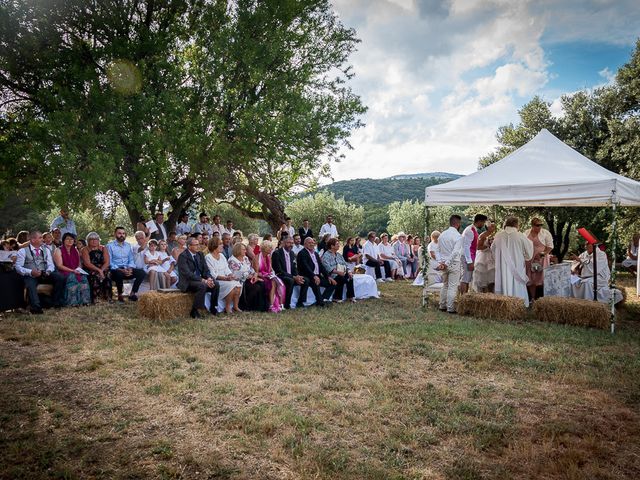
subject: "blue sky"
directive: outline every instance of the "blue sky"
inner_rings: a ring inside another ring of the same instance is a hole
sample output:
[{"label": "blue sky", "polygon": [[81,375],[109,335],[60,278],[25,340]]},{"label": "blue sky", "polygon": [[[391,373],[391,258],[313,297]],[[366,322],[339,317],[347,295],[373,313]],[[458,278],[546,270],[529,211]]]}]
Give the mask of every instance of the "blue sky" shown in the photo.
[{"label": "blue sky", "polygon": [[499,126],[517,121],[517,110],[536,94],[554,104],[554,112],[560,113],[558,101],[560,95],[609,83],[617,69],[628,60],[640,35],[640,1],[626,0],[334,0],[334,6],[343,23],[354,28],[362,42],[351,60],[357,74],[351,86],[369,108],[364,120],[367,125],[351,136],[352,150],[344,150],[346,161],[332,165],[334,180],[364,177],[385,177],[398,174],[431,171],[447,171],[466,174],[476,170],[478,158],[496,147],[495,132]]}]

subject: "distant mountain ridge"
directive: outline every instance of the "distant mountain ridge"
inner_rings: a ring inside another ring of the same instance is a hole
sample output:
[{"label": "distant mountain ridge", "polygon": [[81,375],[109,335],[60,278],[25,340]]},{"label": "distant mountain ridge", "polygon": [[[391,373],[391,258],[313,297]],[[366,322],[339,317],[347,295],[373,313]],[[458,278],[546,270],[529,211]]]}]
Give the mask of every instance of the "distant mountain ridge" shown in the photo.
[{"label": "distant mountain ridge", "polygon": [[461,175],[443,172],[429,172],[425,173],[408,174],[379,179],[363,178],[336,182],[322,187],[319,190],[332,192],[338,198],[343,197],[347,202],[359,204],[386,205],[397,201],[412,200],[424,200],[424,189],[429,186],[444,183],[461,177]]}]

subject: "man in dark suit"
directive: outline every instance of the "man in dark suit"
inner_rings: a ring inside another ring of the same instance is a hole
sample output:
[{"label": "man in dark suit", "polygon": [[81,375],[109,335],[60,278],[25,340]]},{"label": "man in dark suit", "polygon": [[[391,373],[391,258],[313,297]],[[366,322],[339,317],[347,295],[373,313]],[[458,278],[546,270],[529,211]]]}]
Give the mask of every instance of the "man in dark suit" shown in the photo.
[{"label": "man in dark suit", "polygon": [[290,308],[292,294],[295,285],[300,285],[300,292],[296,306],[299,307],[303,306],[306,299],[309,282],[306,278],[298,274],[296,263],[296,256],[292,250],[293,244],[293,240],[290,236],[286,236],[282,241],[282,248],[276,249],[272,254],[272,266],[277,276],[281,279],[284,284],[286,289],[285,308],[288,309]]},{"label": "man in dark suit", "polygon": [[[297,258],[297,265],[299,274],[307,278],[310,287],[315,294],[317,306],[324,306],[326,300],[330,298],[334,290],[337,283],[330,276],[322,264],[319,256],[315,249],[316,242],[312,237],[307,237],[304,243],[305,248],[298,253]],[[320,293],[320,286],[325,288],[323,295]]]},{"label": "man in dark suit", "polygon": [[303,243],[304,245],[304,241],[309,237],[313,237],[313,233],[309,225],[309,223],[308,219],[304,219],[303,222],[303,226],[298,229],[298,232],[300,236],[302,244]]},{"label": "man in dark suit", "polygon": [[191,318],[201,318],[198,309],[205,309],[205,296],[207,292],[211,292],[211,304],[210,313],[216,316],[216,309],[218,302],[219,286],[211,276],[207,267],[203,253],[199,251],[200,243],[197,238],[190,237],[187,241],[187,245],[188,249],[181,253],[178,259],[178,270],[179,280],[177,286],[182,292],[195,292],[195,296],[192,308],[190,314]]},{"label": "man in dark suit", "polygon": [[164,223],[164,213],[156,213],[155,218],[155,223],[157,230],[151,234],[151,239],[154,239],[158,241],[163,240],[167,240],[168,236]]}]

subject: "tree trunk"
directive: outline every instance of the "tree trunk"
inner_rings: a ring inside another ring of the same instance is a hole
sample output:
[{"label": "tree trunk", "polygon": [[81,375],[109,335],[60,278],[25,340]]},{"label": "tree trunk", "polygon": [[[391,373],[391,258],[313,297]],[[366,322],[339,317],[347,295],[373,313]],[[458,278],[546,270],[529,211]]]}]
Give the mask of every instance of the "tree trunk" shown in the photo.
[{"label": "tree trunk", "polygon": [[280,227],[285,221],[284,205],[282,201],[273,194],[256,190],[247,189],[244,193],[248,194],[259,202],[262,206],[262,212],[258,212],[244,208],[234,201],[223,203],[229,203],[249,218],[264,220],[269,224],[273,233],[277,232]]}]

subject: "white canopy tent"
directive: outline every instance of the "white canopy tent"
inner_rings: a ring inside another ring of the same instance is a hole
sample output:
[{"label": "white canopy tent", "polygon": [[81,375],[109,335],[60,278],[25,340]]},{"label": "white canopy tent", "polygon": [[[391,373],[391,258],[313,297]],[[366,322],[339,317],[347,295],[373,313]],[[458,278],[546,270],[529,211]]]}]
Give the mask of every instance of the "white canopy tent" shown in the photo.
[{"label": "white canopy tent", "polygon": [[[447,183],[428,187],[425,192],[425,204],[428,213],[428,207],[442,205],[454,206],[481,205],[568,207],[586,207],[609,206],[614,209],[614,233],[615,229],[615,210],[617,206],[640,206],[640,183],[609,171],[571,148],[544,128],[529,142],[499,161],[472,174]],[[615,325],[612,319],[612,332]]]}]

